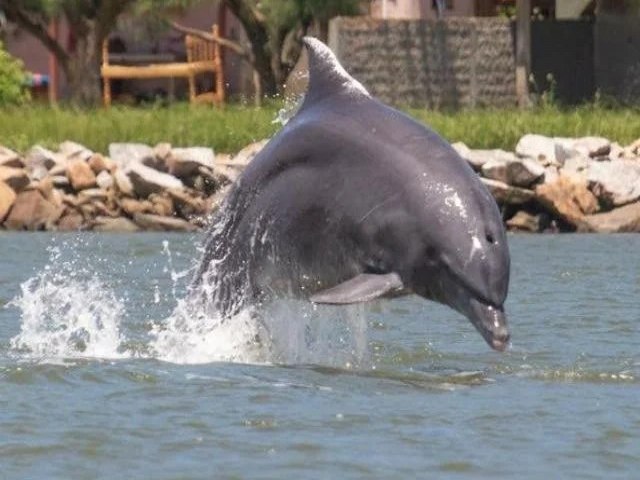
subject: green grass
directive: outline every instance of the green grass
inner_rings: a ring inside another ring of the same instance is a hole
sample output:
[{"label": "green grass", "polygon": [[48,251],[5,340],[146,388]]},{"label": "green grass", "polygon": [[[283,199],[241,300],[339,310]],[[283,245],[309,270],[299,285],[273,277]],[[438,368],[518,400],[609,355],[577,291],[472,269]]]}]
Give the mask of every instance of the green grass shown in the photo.
[{"label": "green grass", "polygon": [[[259,110],[250,106],[228,105],[222,109],[175,104],[169,107],[117,107],[110,109],[77,110],[69,107],[51,108],[35,105],[19,108],[0,110],[0,144],[22,152],[37,143],[52,148],[65,140],[74,140],[96,151],[105,152],[110,142],[140,142],[152,145],[161,142],[168,142],[176,146],[211,146],[218,152],[234,152],[253,141],[271,136],[281,125],[273,123],[281,104],[270,103]],[[640,137],[640,110],[628,108],[605,108],[589,105],[574,109],[542,108],[527,111],[482,109],[454,112],[433,111],[422,109],[406,109],[410,115],[428,124],[451,142],[462,141],[472,148],[500,148],[512,150],[520,137],[526,133],[537,133],[553,136],[571,136],[600,135],[625,145]]]},{"label": "green grass", "polygon": [[473,148],[501,148],[507,150],[513,150],[519,138],[527,132],[559,137],[602,136],[625,145],[640,138],[640,109],[618,108],[612,109],[599,107],[592,105],[586,105],[572,109],[562,109],[554,107],[541,108],[524,111],[504,109],[500,110],[484,109],[454,112],[442,112],[419,109],[408,109],[408,113],[415,118],[429,125],[451,142],[461,141]]},{"label": "green grass", "polygon": [[260,109],[238,105],[228,105],[221,109],[203,106],[191,107],[186,104],[176,104],[169,107],[149,107],[143,108],[115,107],[108,110],[102,109],[83,110],[66,107],[60,108],[49,108],[42,106],[29,106],[21,108],[0,110],[0,144],[19,151],[25,151],[36,143],[53,149],[64,140],[76,141],[95,151],[106,152],[109,142],[138,142],[154,145],[161,142],[168,142],[175,146],[212,146],[216,152],[234,152],[254,141],[269,137],[280,127],[272,122],[277,114],[277,105],[270,105]]}]

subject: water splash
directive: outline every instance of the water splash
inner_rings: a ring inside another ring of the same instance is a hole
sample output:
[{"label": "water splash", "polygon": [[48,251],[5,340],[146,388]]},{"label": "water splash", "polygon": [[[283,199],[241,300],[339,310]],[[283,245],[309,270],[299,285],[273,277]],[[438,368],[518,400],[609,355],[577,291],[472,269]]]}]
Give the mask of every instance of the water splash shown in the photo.
[{"label": "water splash", "polygon": [[10,340],[10,347],[25,358],[48,361],[63,358],[89,357],[94,358],[123,358],[129,355],[121,348],[123,340],[120,330],[120,325],[125,311],[123,301],[115,296],[98,276],[68,263],[62,263],[58,269],[54,268],[61,256],[61,250],[57,247],[50,247],[50,263],[41,273],[21,284],[21,293],[7,305],[22,310],[22,321],[20,332]]},{"label": "water splash", "polygon": [[[58,363],[64,359],[87,358],[104,359],[151,358],[178,364],[222,362],[298,364],[317,364],[345,368],[364,365],[368,360],[366,321],[362,306],[344,308],[318,307],[302,301],[280,300],[268,304],[245,307],[229,318],[223,318],[215,307],[217,275],[212,275],[193,293],[185,287],[195,267],[176,268],[176,256],[165,239],[160,246],[161,261],[146,275],[139,276],[138,269],[149,269],[146,253],[124,262],[109,262],[112,257],[103,255],[104,249],[98,237],[77,237],[48,247],[49,259],[44,269],[22,284],[20,293],[7,306],[19,310],[21,321],[19,333],[10,340],[11,354],[21,359],[43,363]],[[142,279],[131,288],[131,278]],[[215,271],[217,264],[214,260],[208,268]]]}]

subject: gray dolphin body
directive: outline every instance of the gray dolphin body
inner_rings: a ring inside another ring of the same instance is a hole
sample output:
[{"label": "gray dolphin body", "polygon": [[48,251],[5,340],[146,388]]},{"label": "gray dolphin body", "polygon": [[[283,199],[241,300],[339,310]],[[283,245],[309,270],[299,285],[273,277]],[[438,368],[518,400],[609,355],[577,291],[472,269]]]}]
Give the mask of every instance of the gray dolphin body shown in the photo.
[{"label": "gray dolphin body", "polygon": [[206,294],[214,296],[216,308],[228,316],[247,304],[271,296],[290,295],[320,303],[340,304],[360,302],[394,294],[411,292],[454,308],[468,318],[493,349],[504,350],[510,340],[503,306],[508,292],[510,259],[502,220],[494,200],[467,163],[435,132],[376,100],[340,66],[332,52],[317,39],[304,38],[309,54],[310,85],[300,110],[247,167],[231,191],[215,220],[206,240],[204,255],[193,286],[211,285]]}]

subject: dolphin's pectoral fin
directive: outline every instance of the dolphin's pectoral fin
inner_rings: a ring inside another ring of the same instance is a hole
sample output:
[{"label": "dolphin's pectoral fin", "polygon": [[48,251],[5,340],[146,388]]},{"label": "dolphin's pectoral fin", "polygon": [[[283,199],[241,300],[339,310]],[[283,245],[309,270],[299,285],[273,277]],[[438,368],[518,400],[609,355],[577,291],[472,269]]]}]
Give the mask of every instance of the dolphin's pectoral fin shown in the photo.
[{"label": "dolphin's pectoral fin", "polygon": [[381,274],[373,274],[363,273],[336,286],[317,293],[310,297],[310,301],[314,303],[335,304],[347,304],[364,302],[372,300],[402,289],[405,287],[397,273]]}]

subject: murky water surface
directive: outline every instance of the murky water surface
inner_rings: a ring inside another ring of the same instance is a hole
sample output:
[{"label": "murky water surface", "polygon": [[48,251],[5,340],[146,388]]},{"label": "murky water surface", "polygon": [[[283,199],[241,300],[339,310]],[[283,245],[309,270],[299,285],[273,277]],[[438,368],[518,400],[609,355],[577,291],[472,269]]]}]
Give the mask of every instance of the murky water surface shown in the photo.
[{"label": "murky water surface", "polygon": [[0,479],[37,478],[85,479],[150,478],[158,479],[227,478],[637,478],[640,467],[640,236],[511,236],[512,280],[508,306],[514,345],[506,354],[493,353],[465,319],[449,309],[411,297],[346,308],[314,308],[302,301],[263,306],[261,325],[267,324],[272,340],[255,342],[260,331],[255,314],[242,314],[224,325],[203,316],[190,317],[176,308],[197,253],[198,236],[158,234],[69,236],[0,233]]}]

